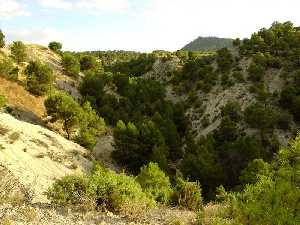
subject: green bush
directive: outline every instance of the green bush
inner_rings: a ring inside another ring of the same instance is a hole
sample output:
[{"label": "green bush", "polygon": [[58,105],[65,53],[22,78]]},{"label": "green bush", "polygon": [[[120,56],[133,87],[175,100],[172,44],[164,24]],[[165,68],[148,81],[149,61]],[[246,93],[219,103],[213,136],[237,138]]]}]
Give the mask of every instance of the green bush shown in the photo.
[{"label": "green bush", "polygon": [[2,95],[0,95],[0,109],[6,106],[6,98]]},{"label": "green bush", "polygon": [[48,198],[55,206],[80,205],[92,201],[96,206],[103,207],[116,212],[127,214],[139,213],[148,208],[155,206],[155,201],[147,197],[147,195],[143,192],[141,187],[134,177],[128,176],[124,174],[116,174],[115,172],[108,170],[97,164],[96,164],[90,176],[66,176],[55,182],[49,189],[47,193]]},{"label": "green bush", "polygon": [[72,76],[76,78],[78,77],[80,70],[80,65],[79,61],[75,56],[70,53],[64,53],[62,59],[62,64],[65,72],[70,76]]},{"label": "green bush", "polygon": [[206,83],[202,80],[201,80],[197,82],[196,87],[198,91],[198,89],[206,93],[209,93],[212,88],[212,85],[208,83]]},{"label": "green bush", "polygon": [[92,174],[90,178],[89,185],[89,191],[94,197],[97,204],[104,205],[108,208],[115,211],[129,214],[133,213],[137,210],[143,210],[149,207],[155,206],[155,201],[147,197],[147,196],[143,191],[139,183],[135,179],[134,177],[128,176],[124,174],[117,174],[98,165],[96,165]]},{"label": "green bush", "polygon": [[10,80],[15,81],[17,81],[19,77],[18,74],[19,76],[19,69],[20,71],[19,67],[14,67],[10,72],[7,78]]},{"label": "green bush", "polygon": [[95,69],[97,65],[97,61],[95,57],[94,56],[86,55],[87,56],[82,56],[80,60],[80,67],[81,71],[83,71]]},{"label": "green bush", "polygon": [[127,125],[120,120],[114,130],[115,150],[112,155],[115,160],[122,165],[126,165],[133,173],[138,173],[141,166],[147,164],[151,161],[155,161],[159,164],[161,168],[165,168],[165,163],[169,153],[162,133],[154,122],[150,120],[136,126],[135,124],[129,122]]},{"label": "green bush", "polygon": [[254,170],[250,168],[250,174],[254,172],[258,168],[262,168],[265,173],[257,178],[257,181],[253,184],[248,185],[240,192],[236,192],[226,193],[223,189],[221,197],[224,201],[222,202],[231,210],[228,210],[227,218],[232,218],[235,222],[234,224],[258,224],[295,225],[300,223],[299,204],[300,194],[299,185],[300,153],[300,139],[298,135],[295,141],[291,144],[289,148],[280,150],[276,158],[269,168],[261,162],[254,164]]},{"label": "green bush", "polygon": [[230,76],[226,73],[227,74],[222,74],[221,79],[221,85],[226,87],[230,87],[234,85],[234,80],[230,78]]},{"label": "green bush", "polygon": [[163,203],[167,203],[169,202],[172,191],[171,185],[169,179],[165,174],[159,167],[158,164],[150,162],[146,167],[146,165],[142,167],[140,172],[137,178],[138,183],[139,182],[143,189],[145,193],[146,193],[157,201]]},{"label": "green bush", "polygon": [[97,142],[96,137],[102,135],[106,129],[106,125],[104,119],[98,116],[96,112],[92,108],[89,102],[87,102],[83,104],[82,109],[82,113],[80,121],[80,130],[78,135],[76,138],[77,143],[89,149],[93,149]]},{"label": "green bush", "polygon": [[181,207],[188,208],[186,209],[193,210],[197,210],[201,208],[202,204],[202,200],[200,184],[197,182],[190,182],[178,177],[176,180],[176,184],[174,193],[173,198],[175,204]]},{"label": "green bush", "polygon": [[259,176],[264,175],[269,175],[270,171],[270,165],[262,160],[263,159],[256,159],[252,161],[251,161],[246,168],[242,171],[240,176],[239,179],[240,180],[242,184],[246,185],[247,184],[252,184],[256,183],[259,179]]},{"label": "green bush", "polygon": [[53,77],[53,72],[51,68],[47,65],[37,61],[31,61],[28,66],[27,66],[25,71],[27,84],[27,88],[32,94],[40,96],[47,94],[47,93],[50,89],[54,78]]},{"label": "green bush", "polygon": [[87,177],[83,176],[68,175],[56,181],[49,189],[47,193],[47,196],[51,203],[60,206],[72,205],[81,204],[85,202],[88,199],[89,195],[88,191],[89,185]]},{"label": "green bush", "polygon": [[240,102],[233,101],[229,101],[222,109],[221,113],[222,117],[228,116],[232,121],[237,122],[241,120],[242,116],[241,107],[239,103]]},{"label": "green bush", "polygon": [[265,72],[265,68],[263,66],[253,63],[251,63],[247,70],[248,74],[249,74],[248,79],[255,82],[258,82],[262,80],[264,76]]},{"label": "green bush", "polygon": [[277,126],[279,117],[277,112],[273,109],[267,106],[265,106],[261,104],[256,103],[256,104],[250,106],[245,110],[244,114],[246,122],[252,127],[255,128],[263,129],[268,128],[274,128]]},{"label": "green bush", "polygon": [[5,78],[14,80],[12,74],[12,73],[14,69],[13,61],[10,58],[6,57],[1,60],[0,61],[0,76],[5,77]]},{"label": "green bush", "polygon": [[46,99],[44,103],[45,107],[46,107],[47,115],[51,117],[51,122],[55,122],[58,121],[62,122],[63,128],[67,135],[68,139],[70,139],[75,131],[79,131],[77,133],[76,140],[85,147],[92,149],[96,143],[96,137],[104,132],[106,127],[104,120],[96,114],[96,112],[91,108],[90,103],[86,102],[82,106],[77,103],[73,98],[67,94],[62,92],[58,92],[60,93],[53,94]]},{"label": "green bush", "polygon": [[11,52],[12,56],[15,60],[18,64],[19,63],[26,61],[27,58],[26,47],[24,43],[20,41],[16,41],[15,43],[14,41],[11,47]]},{"label": "green bush", "polygon": [[243,76],[242,72],[236,71],[232,73],[232,76],[235,78],[237,82],[241,83],[245,81]]},{"label": "green bush", "polygon": [[57,42],[53,41],[55,42],[50,42],[48,46],[50,50],[52,50],[54,52],[59,53],[60,52],[62,48],[62,44],[59,42]]},{"label": "green bush", "polygon": [[234,61],[233,57],[231,53],[227,48],[224,48],[217,51],[217,62],[219,70],[223,73],[228,72],[230,71],[233,65]]},{"label": "green bush", "polygon": [[5,36],[2,31],[1,29],[0,32],[0,48],[6,47],[5,46]]}]

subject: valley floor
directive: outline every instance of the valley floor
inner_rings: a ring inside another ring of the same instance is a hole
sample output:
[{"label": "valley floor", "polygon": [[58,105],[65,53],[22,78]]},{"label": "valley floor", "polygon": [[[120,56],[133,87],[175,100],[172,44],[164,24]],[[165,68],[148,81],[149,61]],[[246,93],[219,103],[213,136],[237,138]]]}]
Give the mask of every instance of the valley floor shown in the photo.
[{"label": "valley floor", "polygon": [[135,225],[153,225],[190,224],[194,224],[196,220],[196,214],[193,212],[175,209],[164,208],[154,209],[136,218],[132,218],[115,215],[110,212],[94,212],[96,211],[84,212],[72,211],[72,210],[63,208],[55,209],[47,204],[27,206],[29,205],[16,206],[9,204],[0,205],[0,224],[7,225],[23,225],[27,224],[38,225],[71,225],[75,224],[82,225],[128,225],[126,224]]}]

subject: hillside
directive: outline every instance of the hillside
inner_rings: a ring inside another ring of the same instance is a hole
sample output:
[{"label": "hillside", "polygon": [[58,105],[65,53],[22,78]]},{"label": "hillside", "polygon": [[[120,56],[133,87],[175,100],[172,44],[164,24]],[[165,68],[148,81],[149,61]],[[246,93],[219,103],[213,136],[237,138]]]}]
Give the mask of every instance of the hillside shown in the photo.
[{"label": "hillside", "polygon": [[181,49],[187,51],[216,51],[222,48],[228,47],[226,48],[232,48],[232,41],[234,40],[227,38],[209,37],[198,37],[198,38],[189,43]]},{"label": "hillside", "polygon": [[[71,173],[87,172],[91,166],[91,162],[87,159],[89,152],[72,142],[66,140],[59,135],[53,132],[36,125],[34,125],[20,121],[5,113],[0,113],[0,124],[1,134],[0,141],[1,149],[0,162],[1,166],[11,173],[15,179],[32,193],[33,202],[45,202],[47,198],[44,193],[56,179]],[[15,187],[6,187],[9,189]]]},{"label": "hillside", "polygon": [[[6,197],[20,192],[23,197],[25,206],[37,212],[34,222],[46,214],[45,224],[75,224],[77,220],[82,224],[203,224],[207,225],[224,224],[299,224],[299,149],[300,137],[296,135],[300,128],[300,66],[299,62],[300,30],[289,22],[282,23],[276,22],[269,28],[264,28],[253,34],[250,39],[235,40],[234,47],[217,49],[214,53],[188,51],[140,53],[126,52],[65,52],[34,45],[25,46],[15,42],[12,47],[2,49],[0,64],[2,84],[0,84],[0,106],[3,112],[0,116],[0,150],[0,166],[4,191],[0,191]],[[9,215],[15,199],[1,206],[9,220],[14,217],[21,222],[22,203]],[[27,57],[19,59],[14,47],[27,53]],[[59,48],[59,43],[51,43]],[[68,212],[60,214],[60,210]]]}]

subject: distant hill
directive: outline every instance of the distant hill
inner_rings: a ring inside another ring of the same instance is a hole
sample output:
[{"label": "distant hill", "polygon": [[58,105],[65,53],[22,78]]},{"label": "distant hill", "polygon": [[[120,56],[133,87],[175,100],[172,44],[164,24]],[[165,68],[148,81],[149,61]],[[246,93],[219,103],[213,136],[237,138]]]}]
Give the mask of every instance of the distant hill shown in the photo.
[{"label": "distant hill", "polygon": [[188,44],[182,48],[182,50],[191,51],[214,51],[225,47],[230,48],[232,48],[232,41],[234,40],[227,38],[209,37],[198,37],[198,38]]}]

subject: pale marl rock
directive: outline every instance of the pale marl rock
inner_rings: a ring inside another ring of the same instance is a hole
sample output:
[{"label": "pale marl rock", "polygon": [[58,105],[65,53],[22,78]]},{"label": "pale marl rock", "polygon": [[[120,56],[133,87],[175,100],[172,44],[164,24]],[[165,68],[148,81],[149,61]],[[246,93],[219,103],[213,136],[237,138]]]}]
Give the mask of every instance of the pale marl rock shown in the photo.
[{"label": "pale marl rock", "polygon": [[33,202],[47,202],[47,199],[44,193],[54,181],[56,179],[72,173],[81,173],[87,171],[91,168],[92,163],[84,157],[88,154],[87,150],[55,133],[40,126],[20,121],[8,114],[0,113],[0,128],[1,132],[0,139],[0,164],[8,170],[14,177],[18,179],[19,183],[30,189],[33,193]]}]

